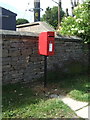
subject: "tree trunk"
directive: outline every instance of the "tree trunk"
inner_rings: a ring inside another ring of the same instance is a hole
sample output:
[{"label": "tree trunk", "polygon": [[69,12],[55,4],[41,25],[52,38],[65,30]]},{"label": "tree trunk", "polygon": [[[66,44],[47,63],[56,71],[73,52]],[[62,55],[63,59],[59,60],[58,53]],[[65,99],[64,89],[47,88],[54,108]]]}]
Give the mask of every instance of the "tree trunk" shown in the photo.
[{"label": "tree trunk", "polygon": [[88,44],[88,74],[90,77],[90,41]]}]

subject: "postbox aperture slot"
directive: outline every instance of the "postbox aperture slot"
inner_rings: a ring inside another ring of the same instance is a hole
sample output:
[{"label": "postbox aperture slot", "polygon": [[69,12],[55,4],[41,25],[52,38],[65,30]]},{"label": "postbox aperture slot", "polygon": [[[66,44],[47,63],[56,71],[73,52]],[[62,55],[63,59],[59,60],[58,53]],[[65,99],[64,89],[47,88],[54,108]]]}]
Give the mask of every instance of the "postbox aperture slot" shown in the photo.
[{"label": "postbox aperture slot", "polygon": [[53,37],[54,39],[54,36],[47,36],[49,37]]}]

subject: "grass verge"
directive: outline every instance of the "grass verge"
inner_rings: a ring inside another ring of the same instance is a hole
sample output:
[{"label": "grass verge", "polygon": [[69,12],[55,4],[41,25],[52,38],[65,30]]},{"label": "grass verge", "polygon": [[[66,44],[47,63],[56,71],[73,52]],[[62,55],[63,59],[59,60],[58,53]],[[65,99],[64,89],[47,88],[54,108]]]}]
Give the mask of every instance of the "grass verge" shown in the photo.
[{"label": "grass verge", "polygon": [[52,99],[45,97],[44,93],[42,92],[36,92],[39,91],[33,88],[36,87],[34,88],[38,87],[32,86],[28,84],[18,84],[20,83],[12,85],[7,85],[3,86],[3,101],[2,99],[3,105],[3,118],[72,118],[76,117],[75,113],[66,105],[61,101],[58,99]]},{"label": "grass verge", "polygon": [[[21,83],[16,84],[8,85],[3,86],[3,101],[2,99],[3,104],[2,108],[3,112],[3,118],[42,118],[72,118],[77,117],[73,111],[70,108],[57,98],[58,99],[51,99],[48,97],[52,94],[55,94],[60,95],[60,94],[69,96],[75,99],[80,101],[84,101],[89,102],[90,100],[90,85],[89,78],[87,75],[83,75],[71,76],[65,75],[63,78],[58,72],[54,73],[53,72],[49,73],[47,81],[47,88],[45,89],[43,87],[43,82],[42,84],[43,79],[42,77],[40,82],[39,82],[24,84],[19,84]],[[45,94],[44,93],[45,90]]]},{"label": "grass verge", "polygon": [[72,75],[74,76],[65,75],[62,77],[60,76],[63,76],[59,74],[61,73],[56,72],[58,73],[49,73],[48,78],[48,82],[49,80],[48,84],[55,84],[57,83],[58,88],[57,86],[58,91],[62,91],[58,94],[64,94],[69,96],[75,99],[80,101],[84,101],[89,102],[90,100],[90,78],[87,74],[83,75],[74,75],[76,76]]}]

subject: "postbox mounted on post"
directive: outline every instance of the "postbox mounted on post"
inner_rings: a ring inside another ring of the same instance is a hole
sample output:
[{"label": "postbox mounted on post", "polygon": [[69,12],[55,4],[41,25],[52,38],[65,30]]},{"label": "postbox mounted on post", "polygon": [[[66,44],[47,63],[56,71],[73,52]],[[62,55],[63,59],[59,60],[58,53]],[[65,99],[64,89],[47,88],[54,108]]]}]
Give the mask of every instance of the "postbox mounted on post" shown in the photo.
[{"label": "postbox mounted on post", "polygon": [[44,32],[40,33],[39,38],[39,42],[38,47],[39,53],[40,55],[44,55],[44,89],[47,85],[47,56],[55,55],[54,54],[54,39],[55,41],[54,36],[55,36],[54,32],[50,31],[46,32]]},{"label": "postbox mounted on post", "polygon": [[39,46],[38,50],[39,48],[39,54],[42,55],[49,56],[50,55],[54,55],[54,32],[50,31],[46,32],[44,32],[40,33],[39,37],[39,41],[38,48]]}]

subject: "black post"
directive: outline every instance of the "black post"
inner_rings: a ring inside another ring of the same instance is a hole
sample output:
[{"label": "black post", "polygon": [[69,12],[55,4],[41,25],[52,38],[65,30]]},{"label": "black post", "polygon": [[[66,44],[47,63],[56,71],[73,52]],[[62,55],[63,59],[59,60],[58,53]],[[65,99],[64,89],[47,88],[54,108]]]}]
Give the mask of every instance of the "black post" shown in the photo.
[{"label": "black post", "polygon": [[47,85],[47,56],[44,56],[44,89]]}]

